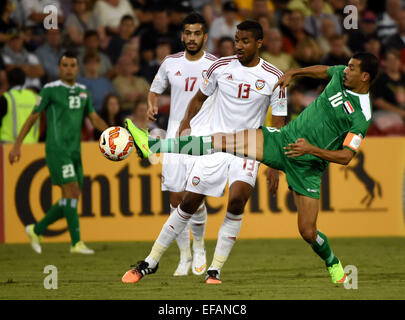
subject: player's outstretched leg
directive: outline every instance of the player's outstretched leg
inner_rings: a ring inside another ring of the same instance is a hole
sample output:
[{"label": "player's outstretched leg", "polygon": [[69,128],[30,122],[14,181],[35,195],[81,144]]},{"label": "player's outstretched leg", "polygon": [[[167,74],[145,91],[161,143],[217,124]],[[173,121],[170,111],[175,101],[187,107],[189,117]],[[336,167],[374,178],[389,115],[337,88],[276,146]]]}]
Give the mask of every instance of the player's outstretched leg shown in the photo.
[{"label": "player's outstretched leg", "polygon": [[35,233],[34,229],[35,225],[33,224],[26,226],[26,233],[30,239],[31,246],[34,251],[39,254],[43,253],[42,252],[41,244],[42,238],[41,236]]},{"label": "player's outstretched leg", "polygon": [[294,191],[294,197],[296,205],[298,209],[298,223],[299,231],[304,240],[309,243],[316,254],[324,261],[331,278],[332,283],[337,284],[341,284],[347,281],[347,279],[341,263],[331,250],[328,239],[325,235],[316,228],[316,223],[318,211],[319,201],[318,199],[314,199],[298,194]]},{"label": "player's outstretched leg", "polygon": [[[187,224],[187,225],[181,233],[176,237],[176,241],[180,251],[180,260],[178,265],[173,275],[176,276],[184,276],[188,275],[191,267],[192,261],[192,257],[190,247],[190,223]],[[176,209],[175,207],[174,210]]]}]

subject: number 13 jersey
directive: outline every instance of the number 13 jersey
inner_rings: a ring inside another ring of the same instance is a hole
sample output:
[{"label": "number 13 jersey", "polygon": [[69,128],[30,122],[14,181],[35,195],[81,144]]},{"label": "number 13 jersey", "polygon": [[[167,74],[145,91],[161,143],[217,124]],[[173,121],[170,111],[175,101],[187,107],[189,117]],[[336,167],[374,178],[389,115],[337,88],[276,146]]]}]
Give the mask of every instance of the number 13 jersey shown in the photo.
[{"label": "number 13 jersey", "polygon": [[287,116],[287,101],[286,90],[279,92],[279,86],[273,93],[273,88],[282,75],[281,71],[269,63],[260,58],[259,63],[253,67],[244,67],[235,56],[230,56],[219,59],[213,63],[205,75],[200,87],[203,94],[211,96],[218,87],[218,92],[214,103],[213,114],[210,129],[211,133],[218,132],[230,133],[251,128],[258,128],[264,124],[265,119],[269,105],[272,105],[272,114],[278,116]]}]

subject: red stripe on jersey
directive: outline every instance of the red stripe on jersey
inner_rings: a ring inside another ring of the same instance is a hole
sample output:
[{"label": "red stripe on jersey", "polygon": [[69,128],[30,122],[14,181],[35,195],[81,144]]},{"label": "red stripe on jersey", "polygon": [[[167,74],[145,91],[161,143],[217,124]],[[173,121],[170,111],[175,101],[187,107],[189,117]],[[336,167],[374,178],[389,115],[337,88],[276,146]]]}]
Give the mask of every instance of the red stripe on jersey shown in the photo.
[{"label": "red stripe on jersey", "polygon": [[217,58],[216,56],[209,53],[206,53],[205,58],[212,60],[218,60],[218,56]]},{"label": "red stripe on jersey", "polygon": [[167,59],[170,58],[179,58],[183,56],[184,54],[184,52],[178,52],[180,53],[173,54],[166,56],[162,63]]},{"label": "red stripe on jersey", "polygon": [[208,70],[207,73],[207,77],[209,78],[213,71],[217,68],[221,66],[229,64],[232,60],[236,59],[237,58],[233,58],[229,59],[220,59],[218,60],[214,63],[211,66]]},{"label": "red stripe on jersey", "polygon": [[275,67],[265,62],[264,61],[263,66],[264,66],[271,70],[272,70],[276,73],[281,77],[283,75],[281,71]]},{"label": "red stripe on jersey", "polygon": [[274,69],[265,65],[262,65],[262,67],[264,70],[277,76],[278,80],[282,75],[279,73]]}]

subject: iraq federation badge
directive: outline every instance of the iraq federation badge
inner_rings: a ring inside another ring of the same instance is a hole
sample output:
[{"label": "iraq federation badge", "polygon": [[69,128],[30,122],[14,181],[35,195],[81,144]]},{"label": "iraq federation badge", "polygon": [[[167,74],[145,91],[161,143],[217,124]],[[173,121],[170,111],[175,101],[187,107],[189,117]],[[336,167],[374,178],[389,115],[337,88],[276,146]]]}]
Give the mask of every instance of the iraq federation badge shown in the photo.
[{"label": "iraq federation badge", "polygon": [[257,80],[255,84],[257,90],[259,90],[263,89],[265,85],[265,81],[263,80]]}]

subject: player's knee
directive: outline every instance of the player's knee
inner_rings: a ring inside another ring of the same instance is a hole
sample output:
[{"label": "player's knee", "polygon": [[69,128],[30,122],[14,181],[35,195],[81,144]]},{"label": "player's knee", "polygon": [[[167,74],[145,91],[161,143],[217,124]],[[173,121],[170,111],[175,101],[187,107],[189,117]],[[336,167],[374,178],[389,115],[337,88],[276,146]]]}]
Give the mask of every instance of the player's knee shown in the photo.
[{"label": "player's knee", "polygon": [[315,241],[317,233],[316,227],[311,225],[301,225],[300,224],[299,229],[300,234],[305,241],[309,243],[313,243]]},{"label": "player's knee", "polygon": [[246,200],[242,198],[238,197],[239,198],[233,198],[229,200],[228,205],[227,211],[233,214],[238,215],[243,214],[244,209],[246,202]]},{"label": "player's knee", "polygon": [[197,196],[196,197],[186,194],[180,204],[180,208],[185,212],[190,214],[194,214],[198,209],[203,199]]}]

